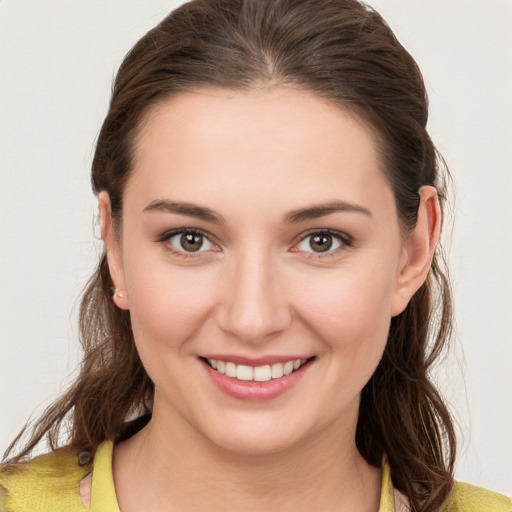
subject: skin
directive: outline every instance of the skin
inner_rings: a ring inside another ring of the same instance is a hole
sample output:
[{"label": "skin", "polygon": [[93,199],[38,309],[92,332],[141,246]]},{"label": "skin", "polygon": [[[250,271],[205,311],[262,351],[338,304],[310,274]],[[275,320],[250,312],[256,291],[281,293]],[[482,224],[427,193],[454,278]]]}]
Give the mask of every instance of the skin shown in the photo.
[{"label": "skin", "polygon": [[[123,512],[139,510],[247,510],[311,511],[378,510],[381,470],[369,466],[356,451],[355,438],[360,392],[377,366],[384,350],[391,317],[400,313],[426,278],[439,234],[441,217],[435,188],[422,186],[417,226],[405,238],[400,228],[393,194],[380,166],[372,129],[357,118],[308,92],[279,87],[246,92],[205,89],[178,95],[153,107],[146,117],[139,136],[134,167],[124,193],[123,215],[119,233],[113,229],[108,193],[99,196],[103,236],[114,286],[122,292],[113,298],[120,308],[129,309],[139,355],[156,388],[153,417],[147,428],[115,447],[113,466],[117,496]],[[212,383],[199,357],[214,353],[249,357],[298,355],[314,359],[296,385],[272,400],[248,401],[227,396]],[[156,201],[195,203],[224,218],[222,223],[152,208]],[[284,219],[290,211],[341,201],[356,207],[290,223]],[[180,236],[165,236],[169,231],[186,227],[206,234],[200,251],[187,253],[180,244]],[[330,250],[318,253],[310,232],[338,231]]]}]

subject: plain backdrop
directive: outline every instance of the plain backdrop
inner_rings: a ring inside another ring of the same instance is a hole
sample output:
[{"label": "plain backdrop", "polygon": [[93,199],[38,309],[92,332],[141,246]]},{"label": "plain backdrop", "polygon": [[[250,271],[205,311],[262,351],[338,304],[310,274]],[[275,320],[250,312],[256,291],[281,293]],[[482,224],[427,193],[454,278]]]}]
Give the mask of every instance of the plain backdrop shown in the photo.
[{"label": "plain backdrop", "polygon": [[[0,0],[0,446],[3,450],[28,417],[62,392],[79,360],[76,321],[77,300],[101,250],[95,218],[95,202],[89,185],[89,170],[95,138],[106,111],[113,75],[127,50],[179,2],[159,0]],[[512,169],[512,2],[508,0],[378,0],[371,3],[382,13],[423,70],[431,101],[430,134],[446,159],[454,177],[455,199],[453,230],[448,224],[445,234],[452,235],[449,250],[456,305],[457,331],[454,350],[436,377],[459,422],[460,440],[456,478],[512,495]]]}]

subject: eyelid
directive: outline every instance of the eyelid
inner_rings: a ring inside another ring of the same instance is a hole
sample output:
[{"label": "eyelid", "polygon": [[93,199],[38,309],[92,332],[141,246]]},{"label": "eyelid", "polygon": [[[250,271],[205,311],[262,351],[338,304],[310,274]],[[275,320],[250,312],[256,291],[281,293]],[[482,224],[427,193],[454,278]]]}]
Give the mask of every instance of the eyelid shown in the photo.
[{"label": "eyelid", "polygon": [[[180,250],[173,246],[169,243],[170,239],[176,236],[186,234],[191,234],[200,235],[206,239],[209,243],[218,248],[218,245],[213,236],[198,228],[181,227],[174,229],[165,232],[157,238],[157,242],[167,243],[166,249],[176,255],[187,258],[192,258],[199,257],[208,250],[201,250],[189,252],[188,251]],[[214,252],[219,252],[218,250]]]},{"label": "eyelid", "polygon": [[[326,257],[331,256],[348,247],[352,247],[354,243],[353,237],[343,232],[326,228],[322,229],[318,227],[300,235],[298,239],[294,244],[292,248],[292,252],[304,252],[313,257]],[[342,244],[333,250],[329,250],[325,252],[303,251],[296,249],[297,245],[313,235],[327,234],[338,240]]]},{"label": "eyelid", "polygon": [[[354,241],[351,236],[343,232],[327,228],[315,228],[307,231],[298,236],[291,249],[292,252],[303,252],[315,257],[319,258],[331,256],[343,249],[354,245]],[[301,251],[296,248],[298,244],[310,237],[319,234],[327,234],[337,239],[341,244],[341,246],[323,253],[311,251]],[[216,242],[213,236],[199,228],[182,227],[167,231],[157,238],[157,242],[168,242],[173,236],[190,233],[191,234],[198,234],[202,236],[217,248],[216,252],[221,252],[219,248],[220,244]],[[190,252],[179,250],[168,244],[167,250],[179,256],[192,258],[199,257],[202,253],[208,251],[202,251]]]}]

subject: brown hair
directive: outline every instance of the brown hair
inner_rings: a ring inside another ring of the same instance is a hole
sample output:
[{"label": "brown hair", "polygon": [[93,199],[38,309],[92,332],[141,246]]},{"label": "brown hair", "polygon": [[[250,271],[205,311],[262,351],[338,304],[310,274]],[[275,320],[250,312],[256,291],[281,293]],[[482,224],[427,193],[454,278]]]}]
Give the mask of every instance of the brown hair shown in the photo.
[{"label": "brown hair", "polygon": [[[419,188],[425,184],[435,185],[443,196],[442,162],[426,131],[428,104],[420,69],[377,12],[354,0],[194,0],[175,10],[133,47],[122,63],[116,78],[109,110],[98,137],[92,169],[92,182],[95,193],[106,189],[110,195],[114,220],[119,221],[122,214],[123,191],[130,174],[138,129],[149,107],[176,93],[208,85],[244,91],[274,85],[285,85],[312,92],[366,119],[376,131],[384,170],[394,191],[398,212],[405,232],[416,224]],[[368,463],[379,466],[385,453],[389,461],[394,485],[410,499],[412,511],[440,511],[452,488],[456,438],[449,413],[428,373],[449,340],[452,323],[449,284],[440,267],[439,247],[427,280],[412,299],[404,312],[392,319],[387,346],[376,371],[363,390],[355,442]],[[88,284],[82,300],[80,314],[81,341],[84,353],[80,373],[68,391],[44,412],[25,446],[11,461],[21,461],[45,436],[54,450],[63,427],[70,421],[69,444],[77,451],[94,451],[101,442],[126,435],[127,419],[152,412],[153,385],[137,355],[128,312],[118,309],[111,299],[111,280],[105,254]],[[5,454],[10,454],[21,433]]]}]

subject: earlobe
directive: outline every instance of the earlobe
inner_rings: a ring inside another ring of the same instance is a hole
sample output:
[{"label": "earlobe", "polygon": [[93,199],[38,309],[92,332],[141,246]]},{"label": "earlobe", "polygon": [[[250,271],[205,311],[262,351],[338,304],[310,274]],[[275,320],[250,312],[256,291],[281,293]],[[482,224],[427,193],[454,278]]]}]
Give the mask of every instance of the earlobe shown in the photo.
[{"label": "earlobe", "polygon": [[440,235],[442,220],[442,215],[437,190],[434,186],[422,186],[419,191],[420,202],[418,208],[418,215],[416,224],[408,236],[404,246],[404,265],[399,270],[391,310],[391,316],[396,316],[404,310],[412,297],[425,281],[431,268],[431,264]]},{"label": "earlobe", "polygon": [[109,269],[110,274],[114,287],[112,299],[119,308],[127,310],[129,306],[126,290],[123,265],[121,247],[116,235],[113,221],[109,194],[105,191],[101,191],[98,196],[98,204],[101,222],[101,236],[104,241]]}]

